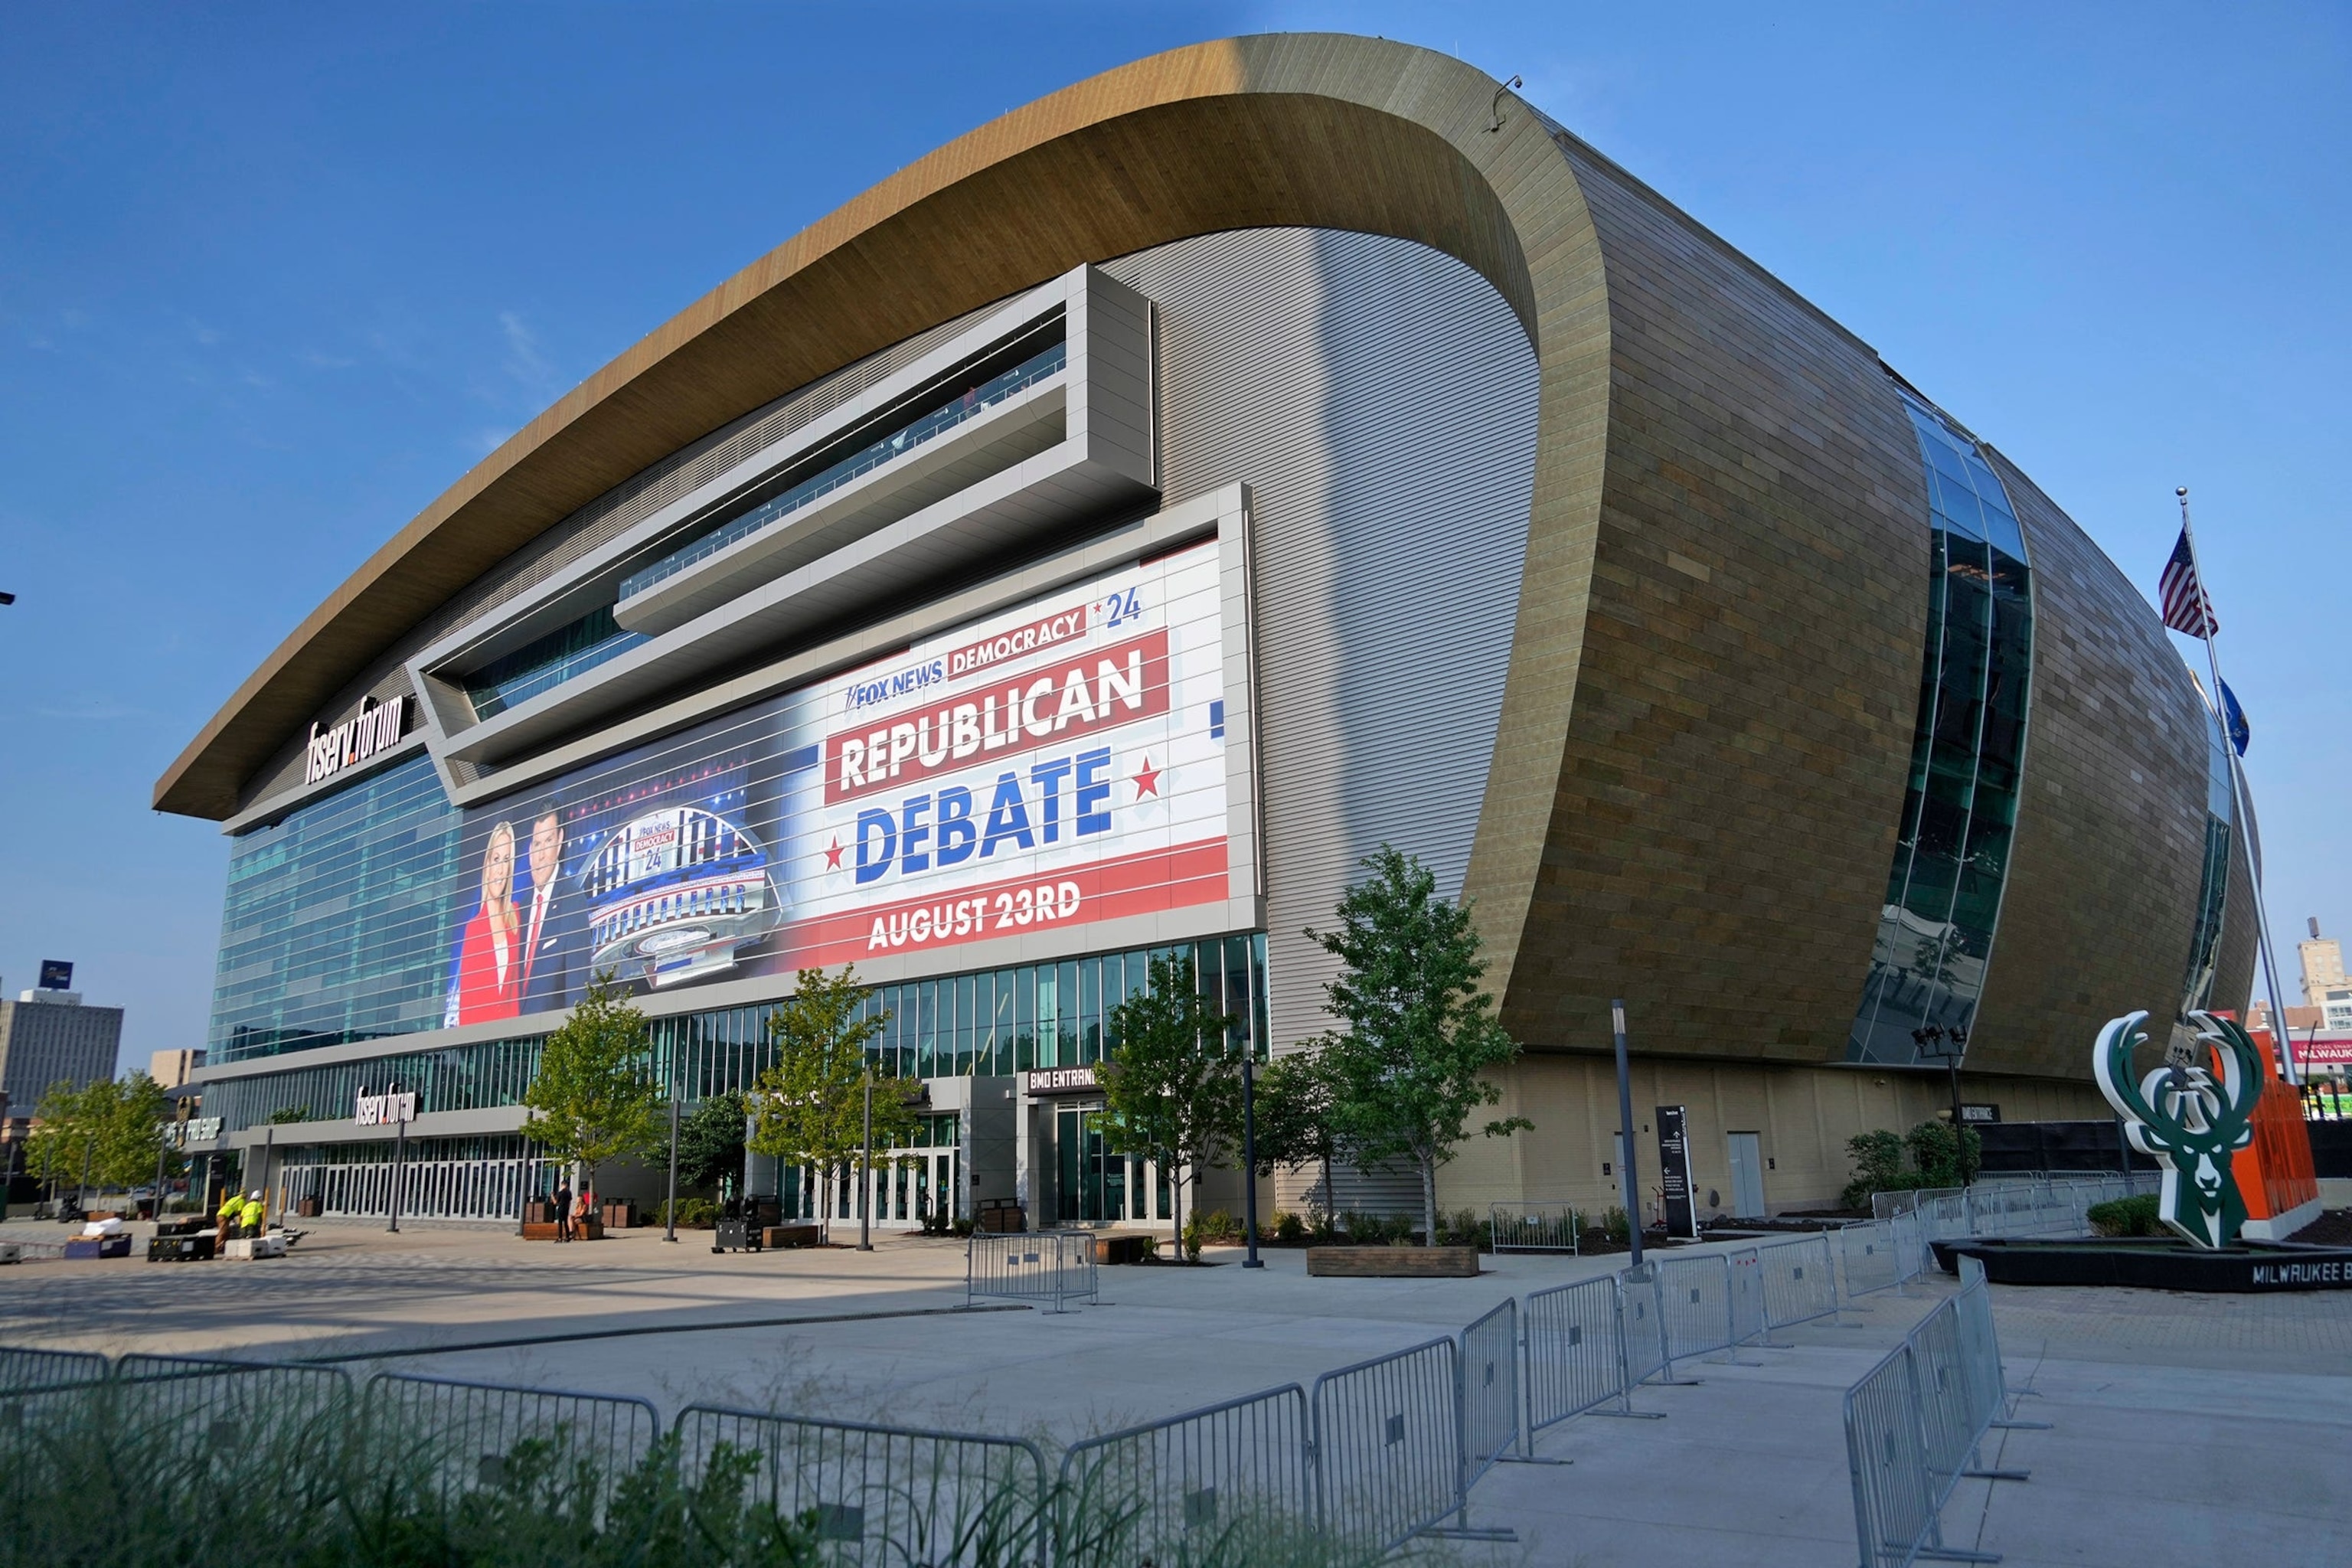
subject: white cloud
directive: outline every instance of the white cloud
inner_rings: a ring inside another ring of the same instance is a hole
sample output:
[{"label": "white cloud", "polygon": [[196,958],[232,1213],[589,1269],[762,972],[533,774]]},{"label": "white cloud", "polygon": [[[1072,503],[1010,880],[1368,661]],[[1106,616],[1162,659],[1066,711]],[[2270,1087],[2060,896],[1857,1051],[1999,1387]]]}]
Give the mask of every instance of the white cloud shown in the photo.
[{"label": "white cloud", "polygon": [[517,311],[502,311],[499,319],[508,350],[501,368],[537,400],[550,401],[562,390],[555,373],[541,353],[534,335]]}]

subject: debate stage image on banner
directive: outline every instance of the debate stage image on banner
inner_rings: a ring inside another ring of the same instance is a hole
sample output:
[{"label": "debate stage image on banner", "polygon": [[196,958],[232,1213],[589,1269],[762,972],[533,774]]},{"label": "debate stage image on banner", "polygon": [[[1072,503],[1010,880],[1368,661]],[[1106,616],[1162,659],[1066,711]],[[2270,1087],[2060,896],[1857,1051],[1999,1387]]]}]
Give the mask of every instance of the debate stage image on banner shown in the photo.
[{"label": "debate stage image on banner", "polygon": [[566,1007],[600,972],[645,990],[950,947],[1045,925],[1091,921],[1223,900],[1227,886],[1224,690],[1217,546],[1210,542],[1120,570],[917,644],[903,652],[604,762],[466,816],[459,862],[471,890],[450,933],[444,1025],[467,1025]]}]

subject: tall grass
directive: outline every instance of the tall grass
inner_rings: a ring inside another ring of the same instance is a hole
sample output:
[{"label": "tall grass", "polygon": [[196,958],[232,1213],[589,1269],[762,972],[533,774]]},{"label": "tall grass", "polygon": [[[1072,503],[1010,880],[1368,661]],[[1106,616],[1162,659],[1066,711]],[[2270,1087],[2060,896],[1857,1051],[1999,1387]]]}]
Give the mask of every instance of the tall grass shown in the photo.
[{"label": "tall grass", "polygon": [[[571,1443],[562,1429],[481,1455],[446,1426],[352,1394],[349,1382],[316,1368],[217,1368],[0,1394],[0,1568],[787,1568],[842,1564],[979,1568],[1340,1568],[1349,1555],[1300,1521],[1281,1516],[1221,1518],[1171,1542],[1137,1496],[1062,1496],[1004,1472],[961,1497],[944,1529],[919,1505],[901,1509],[870,1487],[848,1505],[805,1500],[836,1488],[797,1485],[791,1451],[718,1441],[687,1452],[677,1431],[660,1437],[633,1464]],[[913,1474],[895,1483],[920,1494],[929,1483]]]}]

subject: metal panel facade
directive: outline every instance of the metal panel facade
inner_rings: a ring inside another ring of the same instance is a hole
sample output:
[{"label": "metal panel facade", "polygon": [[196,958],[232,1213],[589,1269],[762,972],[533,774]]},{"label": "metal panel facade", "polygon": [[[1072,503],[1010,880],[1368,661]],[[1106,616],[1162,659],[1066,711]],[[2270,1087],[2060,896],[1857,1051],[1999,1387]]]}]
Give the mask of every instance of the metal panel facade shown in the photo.
[{"label": "metal panel facade", "polygon": [[1332,963],[1303,932],[1327,924],[1360,859],[1389,841],[1432,864],[1445,893],[1457,892],[1469,859],[1510,656],[1535,455],[1536,382],[1533,353],[1509,306],[1468,267],[1418,244],[1372,236],[1286,228],[1215,235],[1128,257],[1103,268],[1158,301],[1161,320],[1163,495],[1170,504],[1238,479],[1252,485],[1272,1019],[1276,1041],[1289,1043],[1323,1030],[1322,987]]}]

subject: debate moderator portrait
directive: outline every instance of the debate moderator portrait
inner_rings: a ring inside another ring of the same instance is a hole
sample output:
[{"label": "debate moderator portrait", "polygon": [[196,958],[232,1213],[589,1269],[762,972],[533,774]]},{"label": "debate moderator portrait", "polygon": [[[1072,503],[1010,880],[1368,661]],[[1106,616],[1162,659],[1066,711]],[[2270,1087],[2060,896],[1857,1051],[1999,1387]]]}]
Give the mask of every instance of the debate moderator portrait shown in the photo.
[{"label": "debate moderator portrait", "polygon": [[484,850],[480,878],[480,905],[465,926],[459,946],[457,982],[457,1020],[459,1026],[516,1016],[520,1009],[523,953],[521,923],[513,898],[516,850],[512,826],[502,821],[492,826]]},{"label": "debate moderator portrait", "polygon": [[537,1012],[567,1007],[585,980],[588,938],[586,912],[579,891],[563,889],[562,863],[565,837],[560,815],[551,808],[534,822],[528,855],[529,885],[520,903],[522,942],[521,1011]]}]

